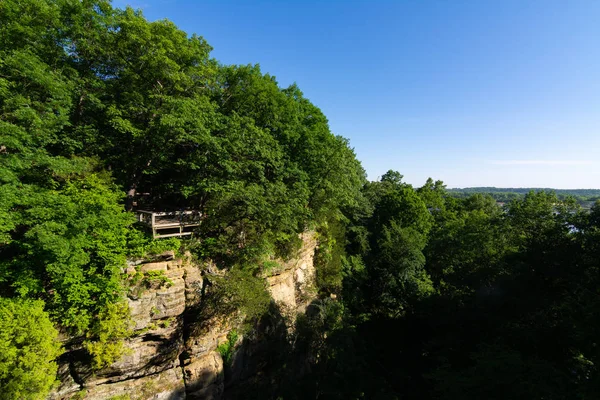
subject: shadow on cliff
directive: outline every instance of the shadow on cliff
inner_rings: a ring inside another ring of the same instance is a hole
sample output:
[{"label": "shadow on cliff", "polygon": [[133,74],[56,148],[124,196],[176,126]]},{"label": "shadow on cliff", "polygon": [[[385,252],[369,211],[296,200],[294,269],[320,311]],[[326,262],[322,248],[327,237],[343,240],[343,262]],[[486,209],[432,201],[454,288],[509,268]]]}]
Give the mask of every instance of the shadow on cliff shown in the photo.
[{"label": "shadow on cliff", "polygon": [[315,327],[314,321],[318,318],[323,305],[322,300],[316,299],[308,306],[304,314],[298,314],[294,317],[284,316],[278,305],[272,302],[267,313],[259,321],[252,333],[247,335],[233,357],[231,364],[225,366],[225,400],[250,399],[299,399],[310,398],[314,392],[306,383],[303,378],[311,374],[312,366],[315,362],[322,335]]},{"label": "shadow on cliff", "polygon": [[[318,354],[325,345],[326,335],[325,331],[326,309],[331,308],[330,299],[314,299],[303,314],[291,315],[283,310],[272,300],[267,311],[249,331],[245,332],[233,355],[229,361],[224,363],[224,387],[223,400],[247,399],[297,399],[314,398],[315,388],[309,381]],[[231,315],[230,304],[224,303],[215,278],[212,274],[204,274],[198,303],[187,307],[184,316],[184,340],[201,337],[220,324],[224,332],[228,330],[227,314]],[[210,398],[205,395],[205,389],[198,390],[192,385],[188,384],[187,393],[190,398]],[[180,356],[182,365],[193,356],[187,348]],[[214,377],[208,376],[193,377],[195,382],[208,382],[215,381]]]}]

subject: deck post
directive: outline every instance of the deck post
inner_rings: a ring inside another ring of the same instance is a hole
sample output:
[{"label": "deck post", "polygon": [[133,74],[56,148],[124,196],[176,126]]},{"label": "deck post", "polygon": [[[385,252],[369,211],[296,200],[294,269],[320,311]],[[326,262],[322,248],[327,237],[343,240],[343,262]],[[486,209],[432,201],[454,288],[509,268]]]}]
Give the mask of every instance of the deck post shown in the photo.
[{"label": "deck post", "polygon": [[153,211],[151,214],[151,226],[153,235],[153,239],[157,239],[156,238],[157,233],[156,228],[155,214]]}]

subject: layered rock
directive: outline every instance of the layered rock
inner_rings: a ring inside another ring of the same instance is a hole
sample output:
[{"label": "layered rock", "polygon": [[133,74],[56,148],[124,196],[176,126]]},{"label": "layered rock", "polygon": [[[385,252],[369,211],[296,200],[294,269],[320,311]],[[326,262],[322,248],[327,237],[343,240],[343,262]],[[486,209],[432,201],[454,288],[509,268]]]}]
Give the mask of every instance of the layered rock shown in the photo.
[{"label": "layered rock", "polygon": [[179,400],[186,399],[186,389],[184,383],[182,372],[180,368],[171,368],[155,374],[148,375],[135,379],[131,379],[108,384],[94,385],[86,389],[83,393],[86,399],[107,399],[116,398],[120,399],[143,400],[149,399],[164,400]]},{"label": "layered rock", "polygon": [[[82,349],[75,345],[67,347],[68,352],[62,357],[59,372],[60,384],[49,398],[54,400],[71,399],[109,399],[113,398],[134,400],[157,399],[222,399],[225,390],[224,363],[217,349],[219,345],[228,340],[227,335],[234,327],[236,318],[223,318],[213,317],[192,323],[205,288],[202,270],[187,258],[177,259],[169,256],[159,261],[131,264],[127,271],[131,276],[148,274],[161,279],[132,288],[128,301],[136,335],[127,340],[126,346],[129,350],[120,360],[99,371],[92,371]],[[295,259],[280,263],[282,267],[266,278],[273,299],[285,313],[303,312],[313,294],[314,271],[313,260],[316,241],[313,233],[302,234],[303,245]],[[236,375],[249,375],[238,371]]]},{"label": "layered rock", "polygon": [[289,314],[304,313],[306,308],[310,302],[316,295],[314,286],[315,278],[314,255],[317,242],[315,232],[306,232],[301,235],[303,245],[295,258],[283,263],[283,267],[266,278],[271,295],[274,301],[280,305],[283,312]]},{"label": "layered rock", "polygon": [[224,389],[224,380],[223,361],[220,354],[214,350],[202,354],[189,360],[183,367],[186,385],[186,391],[189,399],[200,399],[213,400],[221,399]]}]

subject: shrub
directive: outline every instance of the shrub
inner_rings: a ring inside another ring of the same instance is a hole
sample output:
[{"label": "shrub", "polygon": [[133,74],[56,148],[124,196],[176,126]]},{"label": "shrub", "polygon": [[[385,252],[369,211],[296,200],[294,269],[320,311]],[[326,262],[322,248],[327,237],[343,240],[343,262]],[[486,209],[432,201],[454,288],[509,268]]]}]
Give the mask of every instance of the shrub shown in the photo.
[{"label": "shrub", "polygon": [[250,272],[239,269],[233,269],[224,277],[214,276],[214,289],[213,296],[217,301],[216,305],[219,313],[225,315],[233,313],[239,310],[248,322],[254,321],[259,318],[267,312],[271,298],[266,288],[266,284],[264,280],[253,276]]},{"label": "shrub", "polygon": [[37,300],[16,300],[4,298],[0,298],[0,398],[7,399],[45,399],[55,379],[57,371],[57,365],[54,360],[61,354],[61,347],[57,339],[58,333],[52,324],[48,315],[44,310],[44,302]]},{"label": "shrub", "polygon": [[138,230],[131,230],[128,237],[129,255],[131,257],[148,258],[162,254],[168,251],[174,251],[176,256],[179,255],[182,245],[182,241],[177,238],[170,238],[155,240],[150,237],[144,235],[144,233]]},{"label": "shrub", "polygon": [[94,369],[100,369],[110,365],[119,359],[127,351],[124,345],[124,340],[132,335],[130,315],[128,307],[126,303],[122,302],[108,305],[98,316],[87,335],[87,339],[84,343],[84,347],[92,357],[92,365]]},{"label": "shrub", "polygon": [[148,288],[160,288],[164,286],[169,287],[173,285],[173,281],[165,275],[164,271],[160,270],[152,270],[150,271],[146,271],[143,276],[142,283]]},{"label": "shrub", "polygon": [[223,361],[226,366],[230,366],[234,352],[235,346],[237,342],[239,336],[237,330],[233,329],[227,334],[227,341],[221,344],[217,347],[217,351],[221,354]]}]

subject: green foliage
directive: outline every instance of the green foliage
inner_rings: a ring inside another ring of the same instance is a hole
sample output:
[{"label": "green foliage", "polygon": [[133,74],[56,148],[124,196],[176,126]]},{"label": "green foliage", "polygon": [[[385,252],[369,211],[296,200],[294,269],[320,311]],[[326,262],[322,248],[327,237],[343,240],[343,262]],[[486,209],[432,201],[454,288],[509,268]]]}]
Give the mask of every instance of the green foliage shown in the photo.
[{"label": "green foliage", "polygon": [[346,215],[359,213],[365,203],[361,190],[366,176],[347,140],[331,133],[325,115],[303,95],[296,85],[281,89],[274,77],[263,73],[258,66],[223,66],[209,56],[212,49],[203,38],[183,32],[168,20],[147,21],[139,10],[113,8],[109,1],[7,0],[0,3],[0,251],[0,296],[15,299],[41,299],[52,320],[69,334],[83,336],[96,370],[115,362],[125,350],[122,341],[131,334],[123,295],[172,284],[161,271],[125,276],[127,257],[150,258],[169,250],[181,251],[183,242],[175,239],[152,241],[134,228],[134,218],[128,210],[136,203],[141,208],[168,210],[189,209],[201,211],[203,218],[197,234],[203,240],[186,243],[199,259],[211,258],[220,268],[231,269],[222,277],[214,277],[213,293],[223,312],[240,312],[252,323],[269,309],[270,299],[263,280],[256,276],[273,267],[275,259],[292,257],[301,245],[298,234],[313,226],[331,226],[323,236],[323,260],[319,275],[324,293],[340,291]]},{"label": "green foliage", "polygon": [[295,257],[302,246],[303,242],[299,234],[293,233],[291,234],[286,234],[282,235],[274,240],[275,255],[285,260]]},{"label": "green foliage", "polygon": [[[368,280],[365,291],[374,303],[373,311],[389,315],[400,315],[410,309],[410,304],[416,300],[428,296],[434,292],[430,277],[425,268],[425,257],[423,252],[427,243],[429,231],[433,228],[434,219],[424,200],[424,192],[420,194],[409,185],[402,182],[402,175],[394,171],[390,171],[382,177],[381,181],[372,183],[365,188],[367,195],[373,202],[373,213],[366,222],[370,233],[368,250],[364,255],[368,267]],[[441,206],[439,197],[434,201],[430,189],[428,193],[430,202],[434,202]]]},{"label": "green foliage", "polygon": [[[351,214],[347,230],[349,255],[344,258],[342,299],[345,310],[340,327],[320,342],[319,358],[313,361],[314,369],[304,383],[308,391],[302,398],[310,398],[319,395],[335,398],[499,399],[504,398],[593,398],[600,385],[597,363],[600,359],[595,338],[598,333],[597,293],[600,220],[597,205],[587,212],[573,199],[542,191],[527,193],[502,208],[491,196],[478,193],[462,198],[450,197],[441,183],[430,180],[417,190],[403,183],[401,174],[390,171],[379,181],[365,185],[364,196],[370,204]],[[302,323],[304,337],[318,337],[322,327]]]},{"label": "green foliage", "polygon": [[514,241],[508,231],[501,208],[497,207],[490,198],[479,195],[474,195],[457,204],[449,204],[443,214],[438,217],[440,221],[433,229],[426,250],[427,268],[432,277],[444,294],[454,296],[459,296],[467,293],[472,294],[483,285],[490,285],[507,271],[502,261],[516,250]]},{"label": "green foliage", "polygon": [[[6,0],[0,2],[0,277],[1,312],[0,377],[3,398],[42,398],[52,383],[59,348],[49,318],[70,333],[83,335],[96,369],[111,364],[121,356],[130,330],[123,294],[171,284],[161,271],[125,277],[126,257],[153,257],[167,250],[182,250],[179,240],[152,241],[132,227],[131,205],[167,210],[192,209],[203,213],[195,240],[184,242],[199,260],[211,258],[223,274],[207,274],[202,306],[212,303],[221,313],[243,315],[249,324],[277,319],[264,280],[258,277],[277,267],[274,260],[292,257],[299,248],[298,232],[317,228],[319,248],[315,258],[319,298],[298,321],[296,338],[279,342],[295,358],[276,375],[291,371],[308,373],[301,392],[308,398],[595,398],[600,388],[599,313],[600,205],[597,191],[558,191],[482,188],[448,192],[441,181],[429,180],[418,190],[403,182],[401,173],[389,171],[377,182],[366,182],[365,174],[347,140],[332,133],[322,112],[294,85],[284,88],[257,66],[223,66],[210,57],[211,47],[199,36],[187,34],[165,19],[149,23],[139,11],[113,9],[108,1]],[[229,360],[236,340],[229,338],[222,354]]]},{"label": "green foliage", "polygon": [[220,354],[223,360],[225,366],[231,366],[232,359],[239,336],[237,330],[233,329],[227,334],[227,341],[220,344],[217,348],[217,350]]},{"label": "green foliage", "polygon": [[148,259],[163,254],[168,251],[174,251],[176,256],[181,256],[182,241],[177,238],[168,238],[157,240],[152,239],[144,236],[142,232],[137,230],[132,230],[129,235],[128,242],[129,251],[128,256],[132,257]]},{"label": "green foliage", "polygon": [[119,395],[111,397],[107,400],[131,400],[131,398],[129,394],[122,394],[124,395]]},{"label": "green foliage", "polygon": [[124,340],[132,335],[131,325],[128,306],[124,302],[108,304],[99,314],[87,334],[87,337],[84,343],[84,347],[92,357],[93,369],[100,369],[108,366],[121,358],[127,351]]},{"label": "green foliage", "polygon": [[42,301],[18,300],[0,298],[0,399],[45,399],[55,380],[57,369],[56,359],[61,353],[61,346],[57,339],[58,333],[53,326],[48,315],[43,309],[44,305]]},{"label": "green foliage", "polygon": [[158,289],[164,287],[169,287],[173,285],[173,281],[165,275],[165,272],[161,270],[154,270],[143,272],[140,271],[139,265],[136,269],[136,273],[132,274],[127,277],[127,296],[133,299],[138,299],[145,292],[149,289]]},{"label": "green foliage", "polygon": [[453,189],[449,189],[448,193],[453,196],[460,198],[465,198],[477,193],[482,194],[490,194],[497,202],[510,202],[514,200],[521,199],[530,192],[542,192],[555,193],[559,200],[564,200],[569,197],[574,198],[582,207],[590,209],[594,202],[600,199],[600,190],[596,189],[563,189],[541,188],[506,188],[484,187],[473,187],[475,188]]},{"label": "green foliage", "polygon": [[329,298],[324,298],[314,301],[310,306],[310,310],[304,315],[298,315],[296,321],[296,339],[303,348],[302,351],[309,353],[315,358],[319,358],[319,353],[325,350],[327,336],[342,328],[343,321],[342,319],[344,310],[342,304]]},{"label": "green foliage", "polygon": [[255,321],[267,312],[271,299],[270,295],[267,290],[265,280],[254,276],[250,272],[235,267],[224,276],[212,276],[210,279],[213,284],[212,293],[212,298],[216,300],[216,308],[220,314],[229,315],[239,311],[244,317],[246,321],[251,322]]},{"label": "green foliage", "polygon": [[73,394],[69,400],[84,400],[87,394],[87,390],[86,389],[82,389]]},{"label": "green foliage", "polygon": [[267,260],[262,263],[262,269],[266,275],[270,275],[275,271],[276,271],[282,268],[279,262],[270,260]]},{"label": "green foliage", "polygon": [[318,247],[315,253],[314,263],[316,271],[316,282],[319,292],[324,295],[328,295],[331,293],[340,293],[342,282],[342,267],[344,260],[345,231],[344,226],[340,221],[333,220],[329,220],[321,226],[318,232],[319,234],[317,238],[318,243]]},{"label": "green foliage", "polygon": [[120,196],[114,187],[95,174],[79,180],[66,182],[54,189],[45,189],[26,185],[14,190],[20,193],[9,206],[16,227],[9,231],[10,239],[3,247],[0,257],[0,292],[9,295],[24,297],[45,296],[50,313],[65,326],[76,332],[83,332],[88,329],[95,315],[108,304],[117,300],[122,295],[121,269],[125,264],[125,255],[127,251],[127,229],[132,221],[131,216],[125,213],[119,203]]},{"label": "green foliage", "polygon": [[173,285],[173,281],[164,274],[166,273],[162,270],[150,270],[152,271],[147,271],[143,273],[142,284],[149,288],[159,288],[164,286],[169,287]]},{"label": "green foliage", "polygon": [[[134,219],[128,211],[135,201],[141,209],[198,209],[204,216],[197,236],[202,242],[186,243],[198,259],[212,258],[220,268],[232,269],[223,278],[215,277],[211,293],[222,313],[241,313],[252,324],[269,310],[270,297],[259,274],[277,267],[272,260],[292,257],[300,247],[298,233],[331,219],[341,221],[360,205],[365,174],[347,140],[331,133],[326,117],[294,85],[281,89],[275,79],[254,66],[222,66],[210,57],[211,48],[202,37],[186,34],[168,20],[148,22],[139,11],[114,9],[108,1],[7,0],[0,3],[0,288],[0,296],[21,299],[40,299],[54,322],[71,334],[83,336],[95,370],[111,364],[125,352],[123,340],[131,334],[123,295],[138,296],[145,290],[173,284],[161,271],[125,276],[126,258],[150,258],[170,250],[180,251],[183,243],[175,239],[152,241],[133,227]],[[344,240],[340,235],[323,241],[328,259],[319,273],[325,291],[340,291]],[[134,199],[136,193],[147,194]]]},{"label": "green foliage", "polygon": [[168,318],[160,321],[160,324],[162,328],[169,328],[172,324],[174,319],[171,317]]}]

